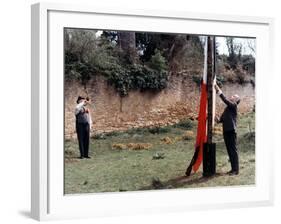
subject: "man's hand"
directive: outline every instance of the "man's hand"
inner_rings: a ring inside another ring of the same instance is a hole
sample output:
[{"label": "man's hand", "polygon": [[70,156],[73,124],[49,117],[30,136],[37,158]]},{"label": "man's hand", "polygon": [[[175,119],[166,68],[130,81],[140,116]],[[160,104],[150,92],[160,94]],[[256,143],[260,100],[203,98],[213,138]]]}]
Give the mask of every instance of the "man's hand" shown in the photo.
[{"label": "man's hand", "polygon": [[214,86],[216,90],[217,91],[218,91],[218,87],[219,88],[217,84],[214,85]]},{"label": "man's hand", "polygon": [[216,84],[214,86],[217,92],[220,90],[219,86]]},{"label": "man's hand", "polygon": [[88,97],[87,96],[85,100],[87,105],[90,104],[90,98]]},{"label": "man's hand", "polygon": [[222,92],[218,85],[216,83],[214,86],[216,90],[216,93],[220,95]]},{"label": "man's hand", "polygon": [[215,121],[216,123],[220,123],[220,118],[217,116],[215,116]]}]

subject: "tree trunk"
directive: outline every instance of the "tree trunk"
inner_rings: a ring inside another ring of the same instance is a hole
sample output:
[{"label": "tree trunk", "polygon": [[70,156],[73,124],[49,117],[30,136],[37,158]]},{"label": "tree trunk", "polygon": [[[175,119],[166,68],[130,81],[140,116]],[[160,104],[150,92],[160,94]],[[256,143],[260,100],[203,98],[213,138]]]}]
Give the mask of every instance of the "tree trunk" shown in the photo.
[{"label": "tree trunk", "polygon": [[125,57],[128,61],[130,63],[135,63],[137,58],[136,45],[136,43],[135,32],[118,32],[118,36],[119,40],[118,43],[120,47],[120,48],[123,52]]}]

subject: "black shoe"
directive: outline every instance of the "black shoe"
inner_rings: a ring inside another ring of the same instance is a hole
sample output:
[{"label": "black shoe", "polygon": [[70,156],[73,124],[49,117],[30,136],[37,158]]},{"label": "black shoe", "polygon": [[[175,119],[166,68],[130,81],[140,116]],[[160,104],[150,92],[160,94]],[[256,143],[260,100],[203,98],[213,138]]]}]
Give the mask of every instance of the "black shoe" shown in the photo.
[{"label": "black shoe", "polygon": [[240,174],[239,173],[239,171],[231,171],[227,173],[231,176]]},{"label": "black shoe", "polygon": [[77,158],[81,159],[85,159],[84,158],[83,156],[81,156]]},{"label": "black shoe", "polygon": [[92,158],[90,156],[86,156],[83,158],[90,159]]}]

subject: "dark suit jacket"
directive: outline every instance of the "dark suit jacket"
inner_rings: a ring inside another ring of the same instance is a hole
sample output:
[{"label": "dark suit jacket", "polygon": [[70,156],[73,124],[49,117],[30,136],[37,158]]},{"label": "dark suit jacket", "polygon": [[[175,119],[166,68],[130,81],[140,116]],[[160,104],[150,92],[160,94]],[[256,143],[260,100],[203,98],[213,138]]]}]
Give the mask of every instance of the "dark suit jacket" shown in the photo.
[{"label": "dark suit jacket", "polygon": [[223,126],[223,132],[234,131],[236,132],[237,122],[237,104],[230,101],[223,95],[223,92],[220,96],[222,100],[227,106],[221,116],[219,122],[222,122]]}]

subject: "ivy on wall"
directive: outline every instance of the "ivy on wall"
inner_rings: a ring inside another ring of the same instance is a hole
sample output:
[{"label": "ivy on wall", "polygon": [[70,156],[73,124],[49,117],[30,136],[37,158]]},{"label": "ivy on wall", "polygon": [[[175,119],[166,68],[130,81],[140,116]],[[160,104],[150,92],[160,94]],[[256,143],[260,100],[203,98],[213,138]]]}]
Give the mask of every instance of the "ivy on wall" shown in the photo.
[{"label": "ivy on wall", "polygon": [[[95,31],[87,31],[71,30],[65,33],[65,78],[69,80],[76,79],[81,81],[85,86],[92,76],[99,75],[105,76],[109,84],[115,87],[116,91],[122,96],[128,95],[130,90],[153,91],[159,91],[163,89],[167,86],[168,76],[168,68],[166,59],[163,57],[161,52],[157,49],[148,61],[144,63],[143,61],[137,59],[133,60],[128,56],[124,50],[117,46],[112,40],[110,41],[104,37],[101,37],[97,40],[95,36]],[[130,55],[134,55],[134,52],[130,51]]]}]

